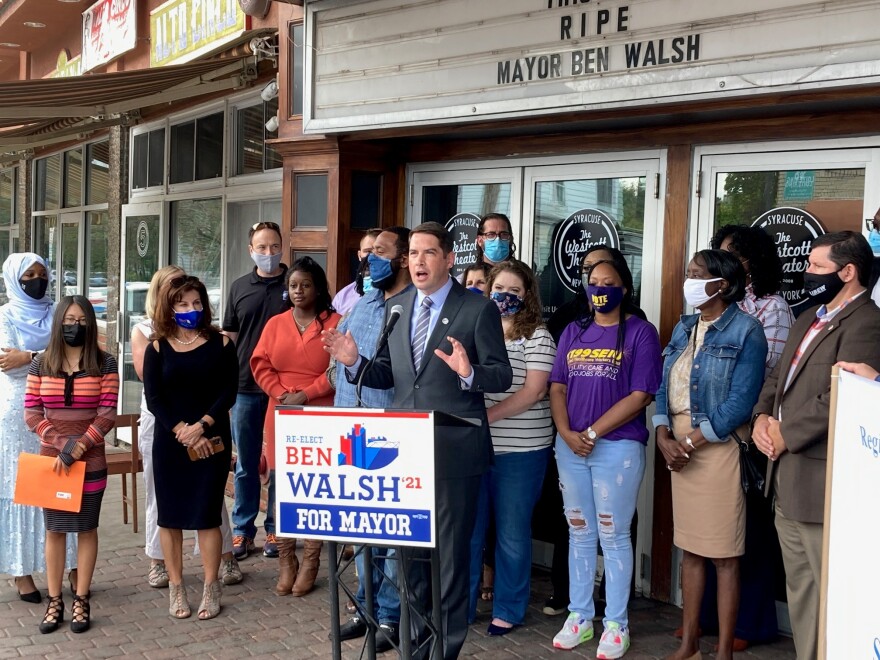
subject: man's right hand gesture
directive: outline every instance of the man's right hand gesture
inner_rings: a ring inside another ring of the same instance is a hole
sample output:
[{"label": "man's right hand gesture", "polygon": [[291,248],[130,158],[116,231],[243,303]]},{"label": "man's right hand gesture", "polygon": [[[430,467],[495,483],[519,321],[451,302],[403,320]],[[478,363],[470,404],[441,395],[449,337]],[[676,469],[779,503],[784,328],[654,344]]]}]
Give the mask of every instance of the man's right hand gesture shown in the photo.
[{"label": "man's right hand gesture", "polygon": [[347,367],[351,367],[356,363],[359,356],[358,348],[349,330],[344,335],[335,328],[322,331],[322,340],[325,350],[338,362]]}]

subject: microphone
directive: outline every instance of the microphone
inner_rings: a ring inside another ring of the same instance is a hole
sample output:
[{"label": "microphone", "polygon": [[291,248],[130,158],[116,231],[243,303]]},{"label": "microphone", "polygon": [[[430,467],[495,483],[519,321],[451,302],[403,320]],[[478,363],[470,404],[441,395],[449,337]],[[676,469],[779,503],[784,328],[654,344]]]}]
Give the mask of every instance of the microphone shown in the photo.
[{"label": "microphone", "polygon": [[390,334],[402,315],[403,311],[402,305],[398,304],[392,307],[387,321],[377,342],[374,354],[361,371],[360,375],[356,384],[356,399],[359,407],[363,407],[361,396],[362,383],[364,376],[373,365],[378,355],[387,343]]}]

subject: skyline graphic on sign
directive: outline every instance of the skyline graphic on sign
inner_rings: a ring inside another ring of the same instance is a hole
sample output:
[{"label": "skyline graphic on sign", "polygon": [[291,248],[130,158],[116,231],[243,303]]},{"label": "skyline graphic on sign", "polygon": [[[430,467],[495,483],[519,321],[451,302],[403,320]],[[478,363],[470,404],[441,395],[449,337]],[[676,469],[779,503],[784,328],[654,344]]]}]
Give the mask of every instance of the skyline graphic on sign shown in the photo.
[{"label": "skyline graphic on sign", "polygon": [[354,425],[351,432],[345,436],[340,436],[340,452],[337,457],[338,465],[349,465],[366,470],[375,470],[385,467],[391,463],[398,457],[399,449],[399,444],[382,437],[368,439],[365,425],[359,423]]}]

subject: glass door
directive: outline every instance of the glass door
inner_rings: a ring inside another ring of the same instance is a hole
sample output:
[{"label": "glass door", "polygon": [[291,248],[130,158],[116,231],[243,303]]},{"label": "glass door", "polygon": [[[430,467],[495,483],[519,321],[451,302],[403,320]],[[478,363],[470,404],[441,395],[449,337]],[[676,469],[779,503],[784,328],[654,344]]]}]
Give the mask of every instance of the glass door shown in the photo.
[{"label": "glass door", "polygon": [[413,190],[408,211],[408,226],[413,227],[423,222],[436,221],[446,226],[454,235],[456,257],[452,275],[458,277],[468,265],[476,262],[476,245],[477,227],[482,216],[493,212],[505,214],[511,221],[516,245],[520,245],[522,236],[520,207],[521,191],[521,167],[447,171],[420,171],[412,174]]},{"label": "glass door", "polygon": [[146,318],[145,304],[147,291],[153,274],[167,261],[167,254],[163,247],[166,243],[163,221],[163,204],[157,203],[123,205],[122,238],[122,281],[120,285],[119,322],[117,326],[121,335],[118,342],[119,349],[120,385],[119,414],[132,414],[139,412],[142,384],[134,369],[131,351],[131,333],[135,325]]},{"label": "glass door", "polygon": [[803,278],[812,241],[820,234],[845,230],[868,232],[863,219],[873,217],[878,201],[866,199],[866,181],[876,181],[879,149],[838,149],[743,153],[719,153],[708,149],[697,152],[695,180],[699,181],[697,225],[691,237],[692,251],[708,247],[713,234],[723,225],[736,224],[759,226],[774,238],[783,264],[783,281],[781,293],[796,314],[809,306],[803,291]]}]

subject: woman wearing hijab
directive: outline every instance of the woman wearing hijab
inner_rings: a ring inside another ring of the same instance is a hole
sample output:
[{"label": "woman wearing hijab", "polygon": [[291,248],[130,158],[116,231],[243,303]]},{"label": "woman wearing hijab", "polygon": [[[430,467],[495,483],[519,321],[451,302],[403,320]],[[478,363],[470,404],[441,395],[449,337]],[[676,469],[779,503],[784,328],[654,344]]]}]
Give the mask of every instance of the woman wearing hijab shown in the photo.
[{"label": "woman wearing hijab", "polygon": [[[42,598],[33,581],[32,573],[45,571],[44,541],[45,535],[43,514],[39,508],[19,505],[12,501],[20,452],[39,454],[39,438],[28,430],[21,413],[24,402],[28,367],[34,355],[47,347],[55,304],[45,295],[49,283],[47,264],[39,255],[32,253],[13,253],[3,263],[3,276],[9,302],[0,308],[0,419],[0,535],[5,540],[0,546],[0,573],[13,574],[20,599],[37,604]],[[74,542],[67,547],[67,564],[76,566],[76,546]]]}]

